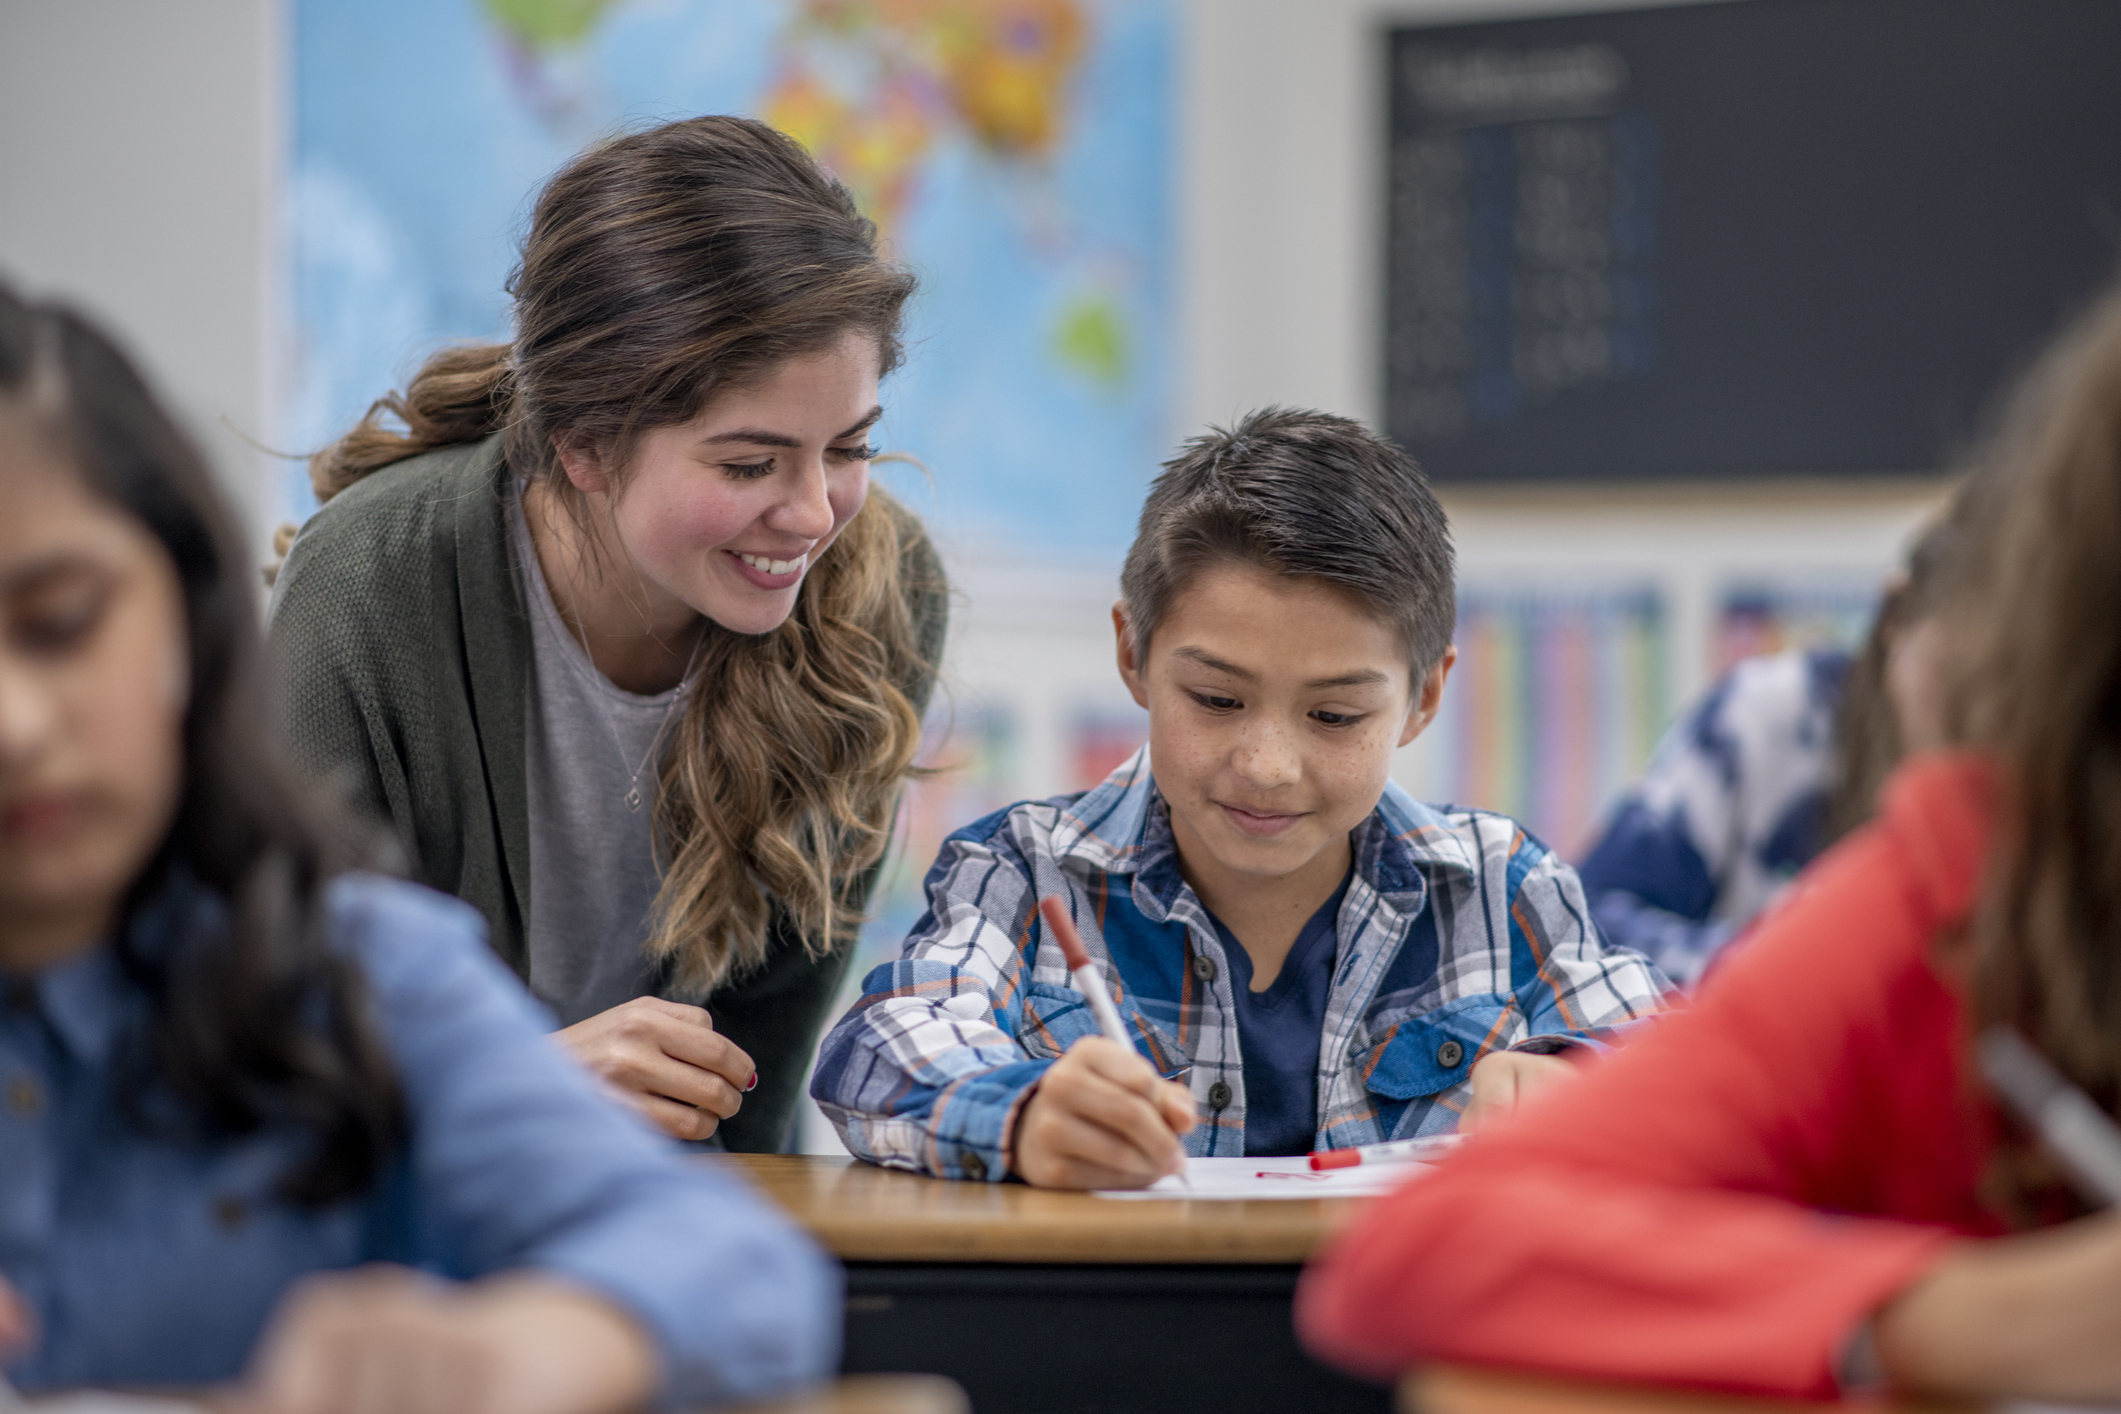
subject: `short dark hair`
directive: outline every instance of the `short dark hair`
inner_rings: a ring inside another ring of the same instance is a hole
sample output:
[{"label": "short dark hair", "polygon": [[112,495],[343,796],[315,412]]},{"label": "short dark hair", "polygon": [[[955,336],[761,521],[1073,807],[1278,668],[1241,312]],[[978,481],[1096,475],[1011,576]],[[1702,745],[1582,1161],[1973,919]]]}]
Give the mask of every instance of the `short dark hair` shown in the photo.
[{"label": "short dark hair", "polygon": [[1345,590],[1403,636],[1413,672],[1419,678],[1438,662],[1452,641],[1456,618],[1454,552],[1446,516],[1415,460],[1400,448],[1350,419],[1316,411],[1269,407],[1188,441],[1152,484],[1121,577],[1124,612],[1136,652],[1141,654],[1178,593],[1203,569],[1226,562],[1248,563],[1278,574],[1319,579]]}]

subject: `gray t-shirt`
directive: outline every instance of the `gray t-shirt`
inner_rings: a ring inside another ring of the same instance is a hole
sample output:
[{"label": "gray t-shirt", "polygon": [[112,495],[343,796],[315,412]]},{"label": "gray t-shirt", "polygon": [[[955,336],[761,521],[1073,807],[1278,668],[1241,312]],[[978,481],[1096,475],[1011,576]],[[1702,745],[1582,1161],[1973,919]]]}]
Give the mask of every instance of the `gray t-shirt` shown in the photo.
[{"label": "gray t-shirt", "polygon": [[509,505],[510,534],[531,626],[531,670],[526,698],[526,752],[531,881],[527,935],[530,988],[567,1026],[649,992],[650,973],[642,952],[653,902],[661,881],[654,854],[653,807],[661,755],[682,724],[684,685],[649,697],[623,691],[598,672],[559,614],[529,538],[519,488]]}]

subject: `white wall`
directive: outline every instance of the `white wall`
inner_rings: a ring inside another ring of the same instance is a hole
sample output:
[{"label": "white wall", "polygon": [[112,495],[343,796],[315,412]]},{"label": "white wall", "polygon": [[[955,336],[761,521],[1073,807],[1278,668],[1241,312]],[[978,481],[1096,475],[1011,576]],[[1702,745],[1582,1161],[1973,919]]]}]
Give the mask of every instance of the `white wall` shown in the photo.
[{"label": "white wall", "polygon": [[261,541],[276,507],[274,468],[248,445],[268,429],[268,332],[273,313],[270,227],[279,138],[279,5],[266,0],[0,0],[0,274],[35,293],[61,295],[87,306],[133,348],[207,447]]}]

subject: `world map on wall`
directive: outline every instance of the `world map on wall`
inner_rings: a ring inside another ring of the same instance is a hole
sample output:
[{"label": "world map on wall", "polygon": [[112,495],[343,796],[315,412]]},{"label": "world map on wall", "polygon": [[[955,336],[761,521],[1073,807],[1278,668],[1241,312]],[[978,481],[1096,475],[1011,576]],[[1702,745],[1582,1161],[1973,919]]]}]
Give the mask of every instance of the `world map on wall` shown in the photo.
[{"label": "world map on wall", "polygon": [[[1173,319],[1168,231],[1173,23],[1166,0],[294,0],[293,138],[284,216],[290,281],[282,443],[301,450],[323,444],[446,342],[507,337],[506,281],[536,187],[573,153],[607,134],[704,112],[748,113],[792,135],[845,183],[922,285],[908,319],[908,364],[886,384],[882,445],[917,458],[920,467],[879,469],[949,542],[992,557],[1035,556],[1115,564],[1163,447]],[[289,490],[298,511],[308,506],[306,483]]]}]

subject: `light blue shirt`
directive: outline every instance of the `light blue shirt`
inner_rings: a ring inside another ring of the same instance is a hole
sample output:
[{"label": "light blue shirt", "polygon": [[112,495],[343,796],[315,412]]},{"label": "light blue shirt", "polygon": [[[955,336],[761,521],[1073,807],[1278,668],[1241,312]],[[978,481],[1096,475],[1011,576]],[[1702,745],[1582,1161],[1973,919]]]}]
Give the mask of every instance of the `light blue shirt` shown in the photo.
[{"label": "light blue shirt", "polygon": [[[119,1101],[124,1043],[146,1016],[148,999],[105,947],[0,992],[0,1271],[34,1310],[41,1337],[6,1373],[26,1389],[95,1384],[198,1384],[237,1376],[280,1295],[303,1274],[387,1259],[465,1280],[512,1268],[533,1268],[601,1294],[635,1317],[661,1351],[664,1400],[687,1404],[756,1398],[825,1377],[837,1364],[838,1271],[778,1213],[734,1179],[685,1161],[557,1050],[535,1005],[489,953],[477,913],[455,900],[397,881],[350,875],[333,884],[328,903],[335,941],[361,968],[409,1113],[410,1142],[370,1195],[318,1212],[291,1207],[273,1193],[304,1136],[282,1129],[206,1144],[154,1136],[124,1116]],[[147,948],[156,950],[217,924],[217,905],[197,886],[171,886],[133,917]]]}]

